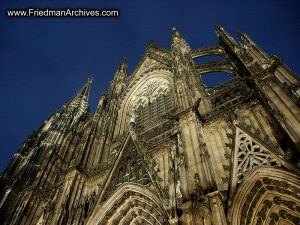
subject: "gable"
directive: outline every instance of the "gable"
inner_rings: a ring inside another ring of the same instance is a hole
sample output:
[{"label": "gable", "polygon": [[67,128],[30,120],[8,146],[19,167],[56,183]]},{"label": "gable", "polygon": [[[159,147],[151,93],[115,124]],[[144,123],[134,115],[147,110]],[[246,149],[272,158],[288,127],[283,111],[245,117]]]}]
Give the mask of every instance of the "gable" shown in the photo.
[{"label": "gable", "polygon": [[233,148],[232,155],[232,164],[230,192],[231,197],[239,184],[243,182],[248,175],[256,168],[267,168],[271,167],[284,168],[293,171],[298,171],[294,166],[287,162],[281,157],[277,153],[261,140],[244,130],[238,126],[236,126],[235,131],[235,135]]},{"label": "gable", "polygon": [[[138,145],[129,133],[128,133],[122,148],[106,181],[97,203],[94,208],[90,218],[92,222],[87,224],[121,224],[134,221],[134,222],[139,221],[140,218],[148,218],[154,223],[165,224],[167,220],[167,213],[162,203],[159,191],[157,185],[151,176],[148,166],[143,159]],[[143,211],[144,213],[139,213]]]},{"label": "gable", "polygon": [[106,182],[105,189],[103,190],[102,201],[104,201],[116,190],[124,184],[133,183],[139,184],[145,186],[149,186],[151,180],[149,175],[146,169],[142,164],[142,160],[133,142],[132,138],[129,135],[124,146],[120,153],[119,157],[118,157],[114,166]]}]

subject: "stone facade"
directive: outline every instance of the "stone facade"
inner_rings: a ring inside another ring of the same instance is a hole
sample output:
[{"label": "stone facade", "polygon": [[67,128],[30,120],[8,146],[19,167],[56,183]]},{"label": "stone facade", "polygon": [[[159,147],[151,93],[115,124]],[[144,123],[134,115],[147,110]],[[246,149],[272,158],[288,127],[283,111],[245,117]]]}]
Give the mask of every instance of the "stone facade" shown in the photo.
[{"label": "stone facade", "polygon": [[[101,95],[97,109],[93,114],[88,111],[88,99],[92,79],[85,84],[70,102],[52,114],[39,129],[29,136],[20,147],[9,165],[0,176],[0,214],[1,224],[46,225],[155,224],[231,225],[265,224],[300,224],[300,87],[299,79],[283,63],[280,58],[265,53],[245,34],[239,32],[242,42],[237,42],[221,26],[216,26],[218,45],[206,48],[192,49],[179,32],[174,27],[170,48],[162,48],[150,41],[143,57],[131,75],[127,75],[127,64],[124,59],[118,68],[107,92]],[[201,74],[217,71],[235,74],[233,78],[214,88],[209,88],[203,85]],[[223,61],[196,64],[195,59],[208,55],[223,56]]]}]

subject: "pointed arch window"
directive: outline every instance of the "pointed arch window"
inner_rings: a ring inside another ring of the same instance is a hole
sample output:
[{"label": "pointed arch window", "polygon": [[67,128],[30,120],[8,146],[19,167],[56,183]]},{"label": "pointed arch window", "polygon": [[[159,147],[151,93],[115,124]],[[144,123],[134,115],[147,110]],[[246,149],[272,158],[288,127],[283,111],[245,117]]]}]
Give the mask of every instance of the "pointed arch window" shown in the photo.
[{"label": "pointed arch window", "polygon": [[163,78],[154,78],[149,80],[144,84],[133,98],[132,103],[132,107],[131,111],[135,114],[136,118],[136,123],[139,125],[145,124],[146,122],[154,119],[158,119],[161,116],[169,112],[173,109],[174,105],[170,86],[169,81]]}]

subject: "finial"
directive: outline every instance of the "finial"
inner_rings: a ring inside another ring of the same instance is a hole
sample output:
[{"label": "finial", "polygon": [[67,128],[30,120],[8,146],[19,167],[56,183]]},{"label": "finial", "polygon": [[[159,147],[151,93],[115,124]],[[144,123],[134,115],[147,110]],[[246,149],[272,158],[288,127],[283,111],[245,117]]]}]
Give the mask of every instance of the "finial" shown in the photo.
[{"label": "finial", "polygon": [[172,33],[173,37],[181,37],[182,36],[178,30],[177,31],[176,27],[173,27],[172,29]]},{"label": "finial", "polygon": [[216,23],[215,28],[216,30],[220,30],[224,31],[224,28],[221,26],[217,24]]},{"label": "finial", "polygon": [[240,37],[243,38],[247,37],[248,36],[244,33],[239,31],[237,32]]},{"label": "finial", "polygon": [[93,76],[89,76],[88,79],[87,83],[91,84],[93,80]]},{"label": "finial", "polygon": [[247,34],[241,32],[237,32],[240,37],[241,40],[246,44],[251,44],[255,45],[255,44],[250,38]]},{"label": "finial", "polygon": [[128,62],[127,63],[127,58],[125,57],[123,57],[122,61],[121,59],[120,69],[123,70],[127,70]]},{"label": "finial", "polygon": [[104,91],[103,90],[100,94],[100,98],[105,97],[106,97],[106,92]]},{"label": "finial", "polygon": [[148,47],[150,47],[154,46],[154,41],[153,40],[149,40],[148,43]]},{"label": "finial", "polygon": [[180,43],[180,46],[185,46],[189,48],[190,50],[190,48],[187,42],[182,34],[174,27],[173,26],[172,35],[171,46],[175,45],[173,44],[177,45],[174,43]]},{"label": "finial", "polygon": [[70,107],[74,109],[79,109],[77,108],[86,109],[84,110],[88,109],[88,102],[90,89],[92,81],[93,81],[93,77],[89,75],[87,83],[82,87],[81,88],[77,93],[71,100],[68,104],[67,107]]},{"label": "finial", "polygon": [[115,80],[124,79],[127,75],[127,67],[128,69],[127,59],[124,57],[123,57],[120,64],[119,64],[115,73],[114,81]]},{"label": "finial", "polygon": [[104,102],[106,98],[106,93],[105,92],[101,92],[98,105],[98,108],[102,108],[104,104]]},{"label": "finial", "polygon": [[127,59],[128,58],[124,57],[123,58],[121,61],[121,63],[119,67],[119,70],[123,70],[123,72],[127,72],[128,62],[127,64]]},{"label": "finial", "polygon": [[235,40],[223,27],[219,25],[215,25],[216,29],[215,31],[217,35],[218,38],[223,40],[223,42],[225,42],[227,44],[231,45],[231,47],[236,45],[238,44]]},{"label": "finial", "polygon": [[125,57],[123,57],[122,62],[122,64],[127,64],[127,58]]}]

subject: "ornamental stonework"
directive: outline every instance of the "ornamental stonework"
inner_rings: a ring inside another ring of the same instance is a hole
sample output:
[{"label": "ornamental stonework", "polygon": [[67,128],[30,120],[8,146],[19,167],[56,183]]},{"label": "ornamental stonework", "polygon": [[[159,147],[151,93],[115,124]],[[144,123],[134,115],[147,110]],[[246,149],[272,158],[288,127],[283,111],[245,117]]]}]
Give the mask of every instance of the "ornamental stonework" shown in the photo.
[{"label": "ornamental stonework", "polygon": [[[192,49],[183,35],[174,28],[169,48],[163,48],[150,41],[143,56],[132,73],[128,75],[126,59],[118,66],[108,91],[99,95],[99,103],[94,113],[89,111],[88,103],[92,79],[90,78],[70,101],[47,118],[40,128],[33,132],[20,146],[9,165],[0,175],[0,224],[7,225],[66,225],[115,225],[120,224],[173,225],[177,224],[198,225],[267,225],[300,224],[300,138],[299,79],[279,58],[263,52],[247,34],[239,33],[242,41],[236,41],[222,26],[216,26],[217,43],[211,47]],[[213,72],[229,73],[234,77],[215,87],[207,87],[202,79],[203,75]],[[201,64],[195,59],[217,54],[222,60]]]}]

